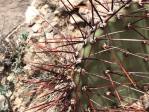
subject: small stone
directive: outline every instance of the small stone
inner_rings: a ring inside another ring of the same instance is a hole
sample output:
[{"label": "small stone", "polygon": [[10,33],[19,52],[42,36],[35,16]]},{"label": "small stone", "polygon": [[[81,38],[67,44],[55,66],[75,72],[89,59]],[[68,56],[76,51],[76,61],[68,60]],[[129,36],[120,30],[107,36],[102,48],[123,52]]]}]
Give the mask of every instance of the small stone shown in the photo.
[{"label": "small stone", "polygon": [[74,17],[70,17],[70,20],[69,20],[71,24],[74,24],[84,22],[78,15],[74,14],[72,16]]},{"label": "small stone", "polygon": [[42,16],[37,16],[35,23],[38,24],[43,24],[41,23],[45,21],[44,18],[40,17]]},{"label": "small stone", "polygon": [[12,94],[13,93],[9,90],[6,94],[7,97],[10,97]]},{"label": "small stone", "polygon": [[27,64],[27,65],[23,67],[25,68],[23,68],[26,74],[28,74],[30,76],[34,73],[32,69],[31,65]]},{"label": "small stone", "polygon": [[145,108],[145,109],[149,109],[149,95],[147,94],[145,94],[142,98],[142,102]]},{"label": "small stone", "polygon": [[32,30],[35,34],[36,33],[40,32],[42,28],[41,25],[42,24],[34,24],[36,25],[32,26]]},{"label": "small stone", "polygon": [[3,53],[0,53],[0,60],[4,60],[5,57]]},{"label": "small stone", "polygon": [[7,78],[7,80],[11,82],[12,81],[15,79],[15,75],[14,74],[10,74]]},{"label": "small stone", "polygon": [[28,23],[26,24],[31,25],[35,23],[35,18],[40,15],[39,11],[34,7],[33,6],[29,6],[26,11],[25,14],[25,23]]},{"label": "small stone", "polygon": [[[73,34],[72,32],[72,35],[75,37],[82,37],[82,35],[80,31],[81,30],[76,29]],[[77,39],[76,38],[76,40],[77,40]]]},{"label": "small stone", "polygon": [[46,33],[46,39],[48,40],[53,39],[53,32],[49,33]]},{"label": "small stone", "polygon": [[60,19],[58,17],[55,17],[51,20],[53,21],[49,24],[52,26],[55,26],[59,23]]},{"label": "small stone", "polygon": [[[75,26],[73,25],[69,25],[68,28],[71,32],[72,31],[75,29]],[[78,36],[78,35],[77,34],[77,36]]]},{"label": "small stone", "polygon": [[47,41],[45,37],[43,37],[38,40],[38,44],[37,45],[43,48],[46,47],[46,43]]},{"label": "small stone", "polygon": [[73,97],[71,100],[71,104],[74,105],[76,104],[76,101]]},{"label": "small stone", "polygon": [[130,107],[130,108],[134,108],[139,110],[143,109],[143,107],[142,103],[138,101],[138,102],[133,103]]},{"label": "small stone", "polygon": [[0,82],[2,85],[5,85],[7,80],[6,77],[3,77]]},{"label": "small stone", "polygon": [[24,99],[20,98],[17,97],[14,102],[14,103],[16,107],[20,107],[22,103],[22,100]]},{"label": "small stone", "polygon": [[0,111],[7,111],[8,109],[8,102],[7,102],[5,97],[2,95],[0,95]]},{"label": "small stone", "polygon": [[42,26],[43,28],[47,28],[49,25],[49,23],[45,21],[43,23],[42,21]]},{"label": "small stone", "polygon": [[57,15],[61,12],[59,10],[55,10],[54,13],[54,15]]},{"label": "small stone", "polygon": [[86,15],[90,13],[89,9],[88,8],[84,6],[83,8],[83,6],[79,8],[79,13],[82,14]]},{"label": "small stone", "polygon": [[39,9],[40,13],[45,16],[46,15],[47,15],[49,11],[49,7],[46,3],[45,5],[40,8],[42,9]]},{"label": "small stone", "polygon": [[4,70],[4,66],[0,66],[0,72],[1,74]]}]

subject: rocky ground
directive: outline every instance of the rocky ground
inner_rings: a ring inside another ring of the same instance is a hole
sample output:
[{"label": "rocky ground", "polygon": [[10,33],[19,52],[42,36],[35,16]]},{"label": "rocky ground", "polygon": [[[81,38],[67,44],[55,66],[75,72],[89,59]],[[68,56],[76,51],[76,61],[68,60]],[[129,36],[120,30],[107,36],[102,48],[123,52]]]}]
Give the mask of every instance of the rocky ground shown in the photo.
[{"label": "rocky ground", "polygon": [[[1,95],[3,94],[3,90],[4,92],[8,86],[6,87],[5,85],[5,87],[1,84],[8,85],[6,83],[4,84],[2,80],[6,78],[8,76],[7,71],[4,73],[4,66],[3,62],[5,57],[5,52],[7,48],[5,47],[9,44],[2,41],[6,39],[4,38],[15,29],[14,28],[21,24],[24,20],[24,14],[27,7],[30,3],[29,0],[6,0],[0,0],[0,44],[1,42],[0,49],[0,64],[1,62],[0,71],[0,77],[1,82],[0,87],[1,85],[0,94],[1,92],[0,99],[0,111],[8,112],[6,111],[9,111],[7,110],[12,111],[12,110],[10,102],[10,97],[12,94],[11,90],[10,89],[7,95]],[[11,83],[11,86],[13,86],[13,83]]]},{"label": "rocky ground", "polygon": [[29,0],[6,0],[8,1],[4,0],[0,0],[0,21],[1,19],[0,23],[0,27],[1,35],[5,35],[9,33],[14,28],[22,22],[24,21],[24,14],[27,7],[30,3]]}]

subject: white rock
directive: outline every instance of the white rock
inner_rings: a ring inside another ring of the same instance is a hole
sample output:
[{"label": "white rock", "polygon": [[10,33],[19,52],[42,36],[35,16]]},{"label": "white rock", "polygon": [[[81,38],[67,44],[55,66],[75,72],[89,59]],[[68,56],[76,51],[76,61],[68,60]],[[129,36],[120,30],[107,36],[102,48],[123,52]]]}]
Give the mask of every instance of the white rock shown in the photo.
[{"label": "white rock", "polygon": [[4,66],[0,66],[0,72],[3,72],[4,68]]},{"label": "white rock", "polygon": [[17,107],[21,107],[23,99],[24,98],[19,98],[17,97],[14,102],[14,105]]},{"label": "white rock", "polygon": [[9,109],[8,108],[8,105],[6,99],[3,95],[0,95],[0,111],[5,110]]},{"label": "white rock", "polygon": [[46,38],[47,40],[54,39],[53,36],[53,32],[49,33],[44,34],[46,35]]},{"label": "white rock", "polygon": [[32,26],[32,31],[35,33],[39,32],[40,29],[41,31],[41,24],[34,24],[36,25]]},{"label": "white rock", "polygon": [[27,23],[29,25],[33,24],[35,22],[35,18],[40,15],[39,11],[33,6],[29,6],[26,11],[25,14],[25,23]]},{"label": "white rock", "polygon": [[78,15],[74,14],[72,16],[74,17],[70,17],[70,20],[69,20],[71,24],[76,24],[77,23],[84,22]]},{"label": "white rock", "polygon": [[3,102],[5,99],[6,98],[2,95],[0,95],[0,102]]},{"label": "white rock", "polygon": [[59,18],[58,17],[54,17],[51,22],[50,25],[53,27],[57,25],[59,21]]},{"label": "white rock", "polygon": [[49,6],[46,4],[39,9],[40,13],[44,15],[44,16],[48,14],[49,10]]},{"label": "white rock", "polygon": [[41,24],[45,21],[44,18],[43,18],[40,16],[38,16],[35,22],[37,24]]},{"label": "white rock", "polygon": [[142,98],[142,102],[146,110],[147,109],[149,108],[149,95],[147,94],[145,94]]},{"label": "white rock", "polygon": [[7,97],[10,97],[12,94],[13,93],[9,90],[6,94]]},{"label": "white rock", "polygon": [[0,53],[0,60],[4,60],[5,57],[3,53]]},{"label": "white rock", "polygon": [[15,77],[14,74],[10,74],[7,78],[8,81],[13,81]]},{"label": "white rock", "polygon": [[79,13],[82,14],[87,15],[88,13],[92,13],[91,12],[87,7],[83,7],[83,6],[79,8]]}]

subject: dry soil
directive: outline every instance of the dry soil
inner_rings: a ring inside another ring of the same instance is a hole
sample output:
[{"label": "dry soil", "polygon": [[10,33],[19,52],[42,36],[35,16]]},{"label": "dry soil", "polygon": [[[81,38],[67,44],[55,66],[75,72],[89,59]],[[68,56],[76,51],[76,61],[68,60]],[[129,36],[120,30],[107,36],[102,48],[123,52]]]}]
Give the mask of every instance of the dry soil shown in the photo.
[{"label": "dry soil", "polygon": [[7,34],[14,28],[18,25],[22,23],[20,22],[23,22],[24,18],[24,13],[27,7],[30,3],[29,1],[31,0],[0,0],[0,37],[1,35],[5,35]]}]

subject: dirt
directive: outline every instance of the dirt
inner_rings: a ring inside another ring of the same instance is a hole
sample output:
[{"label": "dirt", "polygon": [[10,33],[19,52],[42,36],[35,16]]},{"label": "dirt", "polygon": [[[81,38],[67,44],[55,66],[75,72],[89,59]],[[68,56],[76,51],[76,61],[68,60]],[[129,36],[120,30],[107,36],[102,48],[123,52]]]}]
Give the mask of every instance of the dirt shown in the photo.
[{"label": "dirt", "polygon": [[18,25],[22,23],[20,22],[23,22],[24,18],[24,13],[27,7],[30,3],[29,1],[31,0],[0,0],[0,35],[5,35],[7,34],[14,28]]}]

